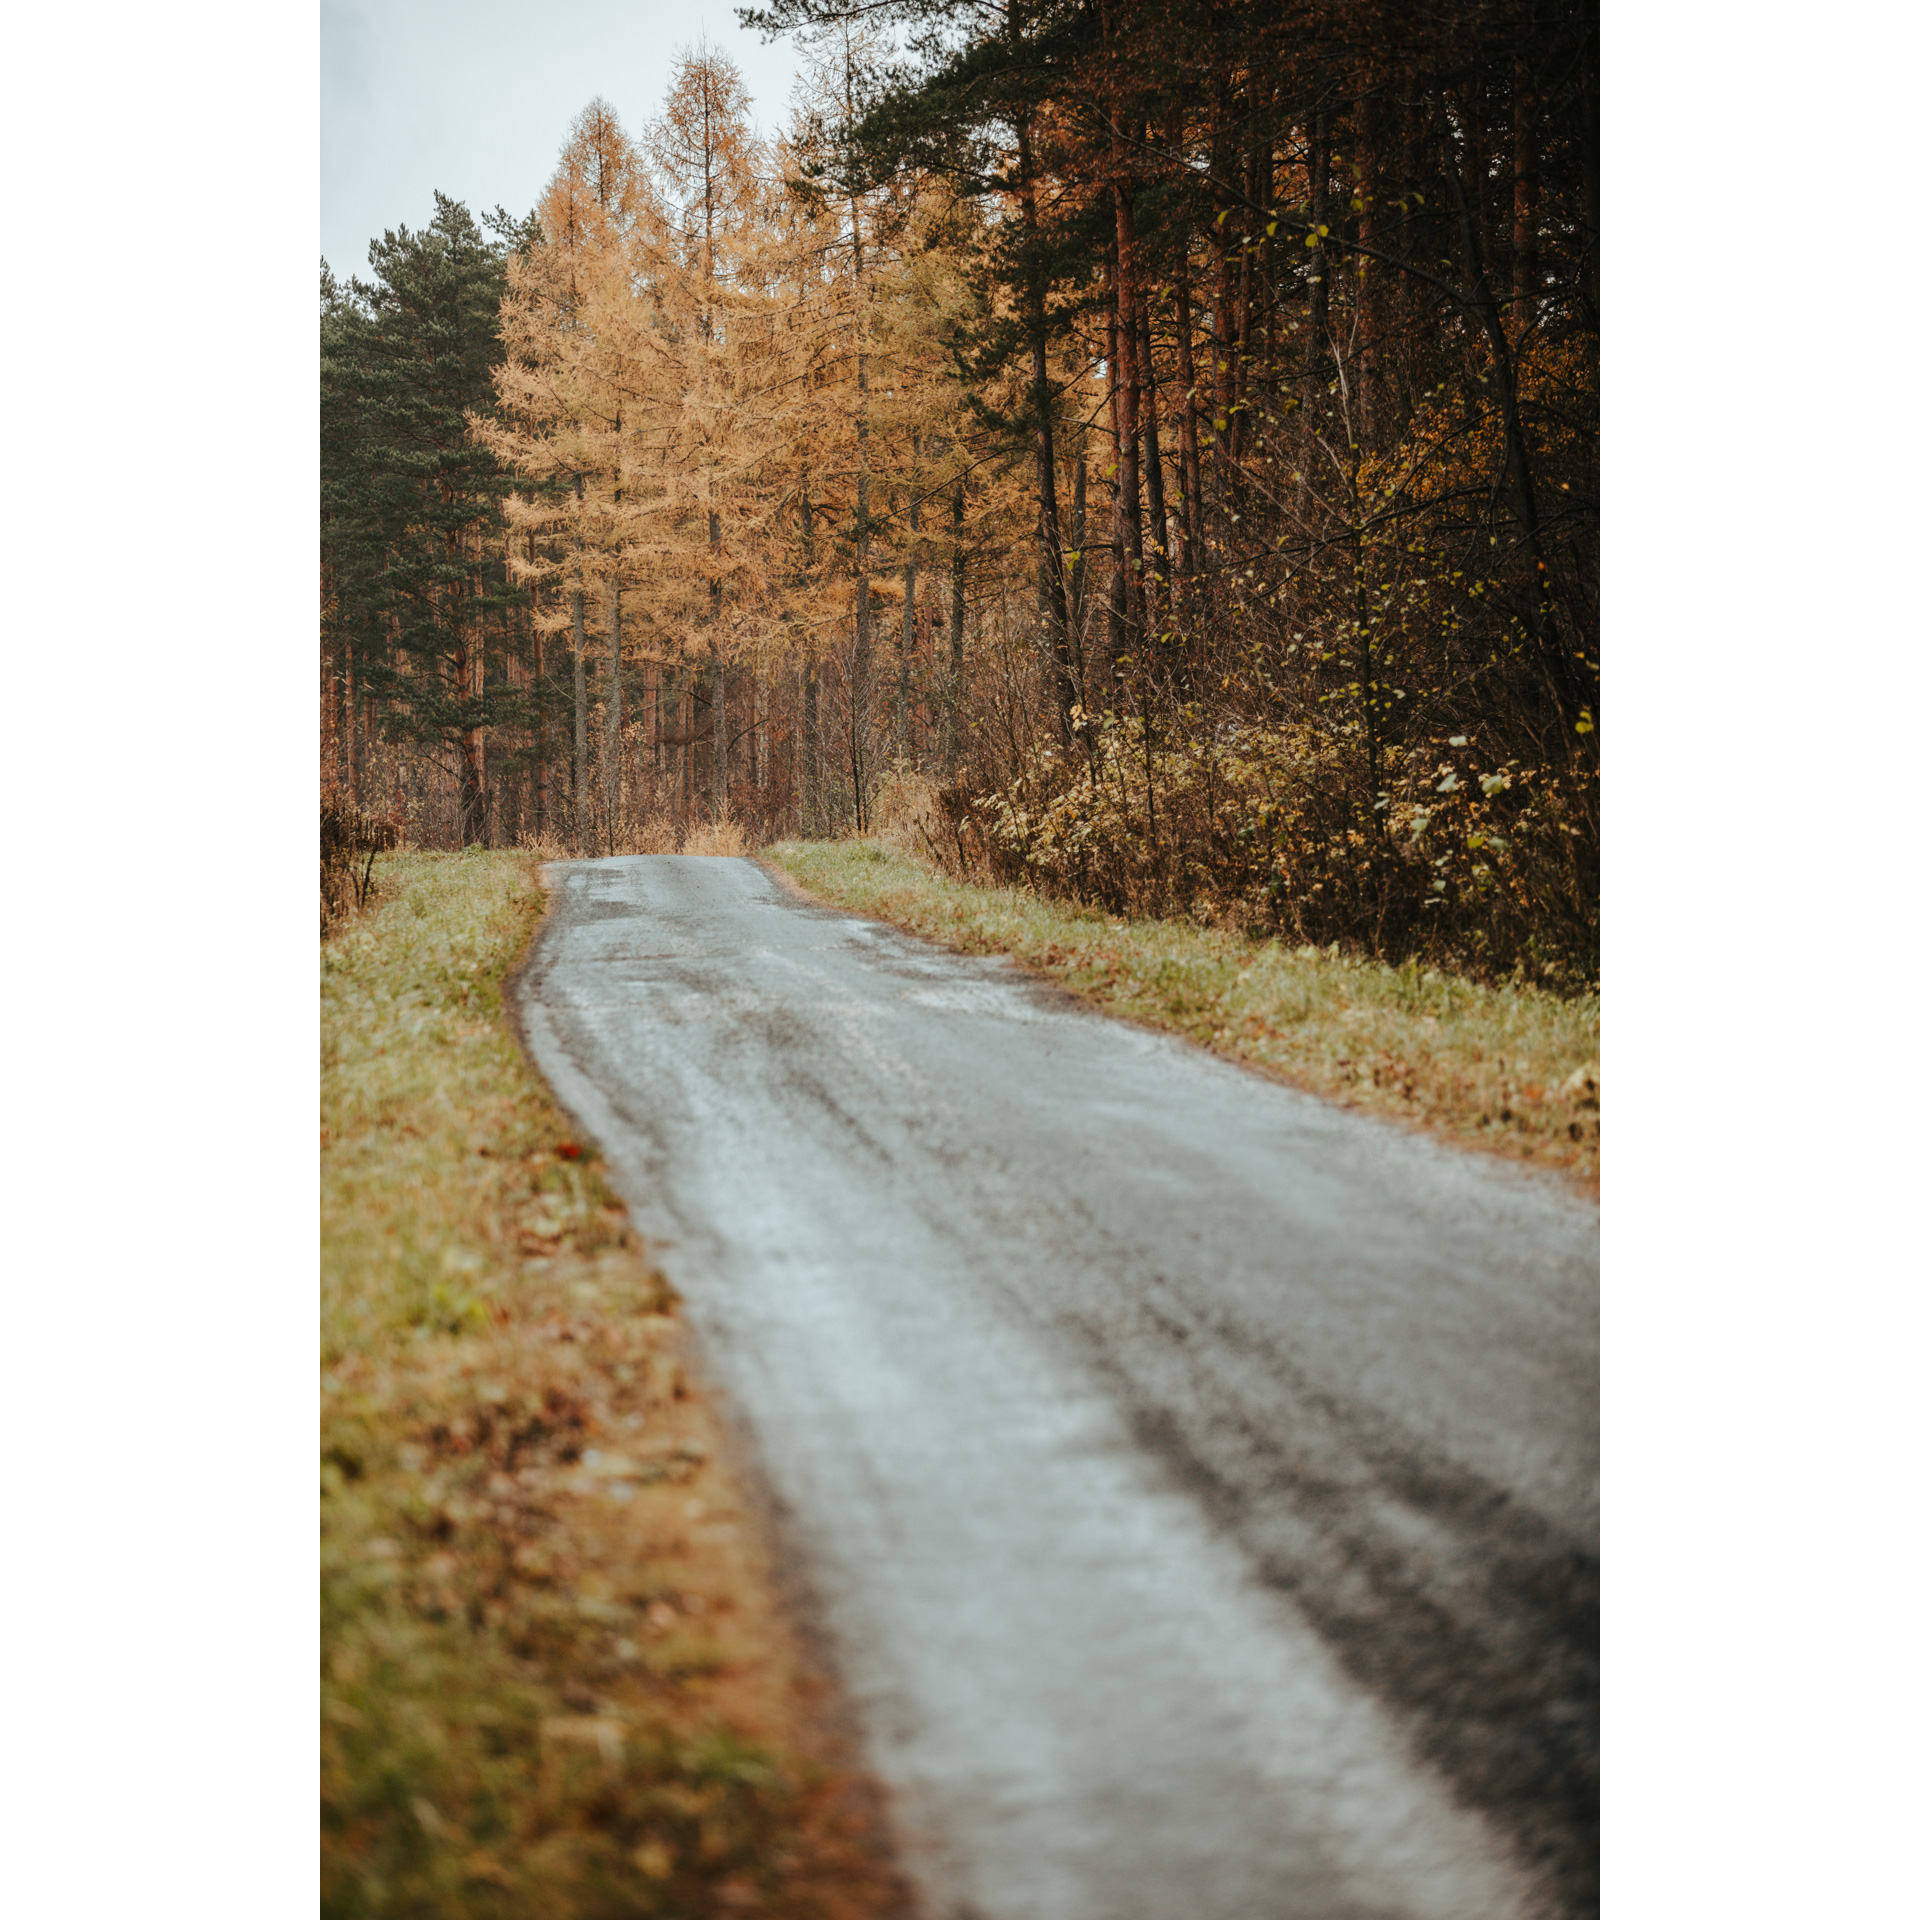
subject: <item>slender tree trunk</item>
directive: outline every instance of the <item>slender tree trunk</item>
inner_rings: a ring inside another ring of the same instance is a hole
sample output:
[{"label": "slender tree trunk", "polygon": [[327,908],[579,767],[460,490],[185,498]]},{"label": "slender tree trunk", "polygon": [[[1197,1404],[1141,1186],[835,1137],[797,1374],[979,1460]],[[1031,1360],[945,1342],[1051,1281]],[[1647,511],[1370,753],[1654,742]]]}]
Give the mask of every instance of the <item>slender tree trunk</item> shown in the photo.
[{"label": "slender tree trunk", "polygon": [[[623,822],[624,723],[623,646],[620,561],[617,544],[619,537],[617,518],[609,558],[607,654],[608,684],[606,697],[603,780],[607,811],[607,853],[614,854]],[[621,444],[622,412],[616,408],[614,424],[614,506],[616,517],[623,497]]]},{"label": "slender tree trunk", "polygon": [[1127,514],[1123,503],[1121,410],[1123,401],[1115,272],[1111,260],[1102,264],[1107,280],[1107,368],[1105,408],[1112,449],[1108,539],[1106,668],[1110,681],[1117,679],[1119,662],[1124,658],[1132,664],[1138,597],[1128,564]]},{"label": "slender tree trunk", "polygon": [[[1147,638],[1159,614],[1154,576],[1149,574],[1141,523],[1141,430],[1142,410],[1136,241],[1131,186],[1120,118],[1109,105],[1111,191],[1115,230],[1113,304],[1118,320],[1113,334],[1119,353],[1119,479],[1130,593],[1138,596],[1142,614],[1141,638]],[[1102,0],[1102,34],[1111,39],[1111,2]]]},{"label": "slender tree trunk", "polygon": [[919,489],[918,482],[920,435],[917,427],[912,433],[912,461],[909,479],[908,548],[903,570],[904,595],[896,691],[894,726],[896,760],[909,758],[910,745],[908,731],[911,664],[916,646],[916,609],[917,541],[919,525]]},{"label": "slender tree trunk", "polygon": [[1163,615],[1168,602],[1170,541],[1158,428],[1157,384],[1153,373],[1150,323],[1144,298],[1140,299],[1135,315],[1137,381],[1143,407],[1141,443],[1149,524],[1153,536],[1152,572],[1158,606]]},{"label": "slender tree trunk", "polygon": [[1599,323],[1600,278],[1600,34],[1598,0],[1586,0],[1587,40],[1581,102],[1581,167],[1582,213],[1586,234],[1586,258],[1583,286],[1589,310],[1588,324],[1597,331]]},{"label": "slender tree trunk", "polygon": [[354,659],[351,639],[343,632],[336,646],[336,668],[333,691],[336,779],[340,790],[358,800],[358,784],[354,777],[353,755],[354,713]]},{"label": "slender tree trunk", "polygon": [[[1370,450],[1378,444],[1380,431],[1376,368],[1379,349],[1379,278],[1377,264],[1362,254],[1354,260],[1356,319],[1356,343],[1353,364],[1353,386],[1357,433],[1360,444]],[[1373,248],[1377,236],[1376,208],[1379,191],[1379,107],[1371,90],[1363,91],[1355,106],[1355,176],[1357,200],[1356,238],[1361,248]]]},{"label": "slender tree trunk", "polygon": [[819,726],[817,673],[814,659],[810,650],[803,660],[800,792],[800,832],[805,838],[821,830],[819,796]]},{"label": "slender tree trunk", "polygon": [[[573,673],[574,733],[571,778],[573,818],[572,839],[576,853],[584,850],[590,817],[587,794],[589,715],[585,622],[584,549],[583,536],[576,525],[574,548],[571,606],[573,635],[572,663]],[[577,510],[584,499],[583,475],[574,474]]]},{"label": "slender tree trunk", "polygon": [[549,827],[548,773],[548,735],[544,649],[544,637],[538,627],[537,589],[530,594],[532,630],[532,684],[534,731],[533,804],[535,834],[544,837]]},{"label": "slender tree trunk", "polygon": [[[1255,216],[1258,245],[1257,287],[1263,334],[1261,410],[1265,412],[1278,388],[1280,355],[1283,344],[1276,285],[1278,239],[1267,232]],[[1254,207],[1270,207],[1276,199],[1275,175],[1277,163],[1271,121],[1276,89],[1270,85],[1261,88],[1261,116],[1258,141],[1253,150],[1255,192],[1252,196]],[[1256,429],[1250,421],[1247,430],[1250,436]]]},{"label": "slender tree trunk", "polygon": [[747,707],[748,781],[757,805],[762,787],[761,702],[761,688],[757,677],[750,669],[744,676]]},{"label": "slender tree trunk", "polygon": [[1069,542],[1067,590],[1069,629],[1084,691],[1087,685],[1087,657],[1083,643],[1086,613],[1085,601],[1087,524],[1086,519],[1087,469],[1083,443],[1074,460],[1074,488],[1068,536]]},{"label": "slender tree trunk", "polygon": [[[716,824],[726,816],[730,806],[730,777],[726,712],[726,674],[720,625],[722,589],[717,577],[710,583],[709,596],[711,631],[713,694],[713,742],[711,751],[712,811]],[[719,515],[709,508],[709,548],[717,560],[720,546]]]},{"label": "slender tree trunk", "polygon": [[[1038,262],[1030,253],[1023,279],[1023,298],[1032,370],[1031,403],[1035,418],[1035,451],[1039,496],[1042,565],[1054,695],[1063,745],[1072,745],[1074,692],[1066,635],[1065,585],[1056,484],[1051,388],[1047,368],[1045,293]],[[1038,249],[1040,230],[1030,122],[1024,110],[1014,115],[1019,171],[1019,193],[1028,247]]]},{"label": "slender tree trunk", "polygon": [[606,852],[615,853],[622,808],[622,635],[620,590],[617,569],[609,585],[607,608],[606,690],[602,747],[602,784],[607,807]]},{"label": "slender tree trunk", "polygon": [[1511,351],[1486,272],[1475,227],[1447,133],[1442,130],[1441,157],[1455,203],[1459,235],[1471,299],[1489,349],[1490,368],[1504,432],[1502,465],[1534,591],[1522,595],[1522,621],[1556,702],[1569,752],[1574,739],[1572,728],[1579,709],[1597,698],[1591,669],[1570,658],[1559,631],[1547,559],[1541,541],[1530,454],[1520,414],[1518,389]]},{"label": "slender tree trunk", "polygon": [[683,837],[690,824],[692,769],[692,702],[686,689],[690,669],[684,666],[675,672],[673,698],[674,730],[678,760],[675,781],[675,822],[677,835]]},{"label": "slender tree trunk", "polygon": [[[450,582],[442,590],[441,609],[452,638],[451,669],[453,698],[459,716],[455,729],[457,830],[462,846],[478,843],[484,831],[484,773],[480,732],[471,722],[471,707],[476,698],[473,635],[470,625],[461,618],[458,602],[461,589]],[[446,558],[449,574],[459,565],[458,535],[446,534]]]},{"label": "slender tree trunk", "polygon": [[[818,784],[819,761],[816,669],[812,641],[806,642],[801,673],[801,703],[798,783],[799,833],[807,838],[819,825]],[[810,489],[810,472],[802,469],[799,505],[802,570],[809,575],[813,564],[813,520]]]},{"label": "slender tree trunk", "polygon": [[965,479],[955,479],[952,503],[953,559],[951,573],[951,601],[949,625],[949,662],[945,766],[950,779],[958,764],[963,707],[965,654],[964,645],[966,554],[964,542]]},{"label": "slender tree trunk", "polygon": [[1305,387],[1301,407],[1299,511],[1305,514],[1319,454],[1315,437],[1326,419],[1326,392],[1331,364],[1328,320],[1330,283],[1326,237],[1317,230],[1328,225],[1330,154],[1328,115],[1324,103],[1315,108],[1309,144],[1310,216],[1316,230],[1309,250],[1308,351]]},{"label": "slender tree trunk", "polygon": [[1217,183],[1213,194],[1216,216],[1210,235],[1214,284],[1212,289],[1213,439],[1216,473],[1216,492],[1224,540],[1230,512],[1238,506],[1240,495],[1238,476],[1233,467],[1228,429],[1235,413],[1235,304],[1232,292],[1232,264],[1229,229],[1236,197],[1233,192],[1234,156],[1230,112],[1231,101],[1227,63],[1218,67],[1212,117],[1210,169]]},{"label": "slender tree trunk", "polygon": [[369,779],[372,701],[365,691],[356,656],[349,648],[349,696],[347,717],[349,726],[350,786],[355,803],[363,805],[367,803]]},{"label": "slender tree trunk", "polygon": [[[478,539],[476,535],[476,563],[471,578],[473,693],[476,701],[483,700],[486,690],[485,616],[482,601],[483,584],[478,563]],[[475,759],[477,767],[477,838],[481,844],[491,844],[492,824],[491,791],[488,775],[488,728],[482,724],[475,726]]]},{"label": "slender tree trunk", "polygon": [[1484,228],[1487,217],[1489,159],[1486,142],[1490,126],[1490,116],[1486,107],[1484,83],[1478,71],[1467,75],[1457,96],[1457,103],[1461,111],[1461,135],[1464,145],[1465,170],[1463,184],[1470,218]]},{"label": "slender tree trunk", "polygon": [[1178,368],[1181,391],[1179,434],[1182,483],[1181,514],[1181,572],[1190,582],[1204,570],[1204,520],[1201,487],[1196,398],[1197,375],[1192,354],[1192,318],[1185,239],[1179,246],[1175,285]]},{"label": "slender tree trunk", "polygon": [[1530,67],[1524,55],[1515,60],[1513,72],[1512,221],[1513,274],[1511,332],[1516,342],[1522,342],[1534,323],[1538,290],[1537,181],[1536,141]]},{"label": "slender tree trunk", "polygon": [[[863,834],[867,831],[867,770],[864,738],[871,667],[871,609],[869,584],[864,572],[865,539],[859,540],[861,572],[856,582],[855,634],[848,688],[849,720],[849,767],[852,780],[856,831]],[[864,497],[866,478],[863,474],[861,491]]]},{"label": "slender tree trunk", "polygon": [[717,825],[730,811],[731,787],[729,723],[727,717],[726,669],[719,643],[716,637],[712,662],[712,736],[711,759],[713,816]]},{"label": "slender tree trunk", "polygon": [[871,603],[868,571],[871,527],[871,478],[869,460],[869,380],[865,330],[864,257],[857,201],[850,201],[860,350],[856,353],[857,416],[856,433],[857,469],[855,547],[855,627],[852,666],[848,688],[849,716],[849,762],[853,788],[856,832],[864,834],[867,829],[867,776],[865,738],[871,662]]},{"label": "slender tree trunk", "polygon": [[1115,185],[1116,239],[1112,295],[1114,321],[1109,333],[1117,354],[1117,383],[1113,389],[1121,559],[1126,581],[1129,629],[1136,644],[1144,648],[1156,614],[1147,565],[1141,513],[1140,391],[1133,319],[1129,263],[1132,253],[1131,203]]},{"label": "slender tree trunk", "polygon": [[[1228,416],[1228,432],[1235,472],[1243,474],[1250,449],[1251,415],[1256,384],[1255,322],[1256,318],[1255,288],[1256,230],[1251,224],[1239,252],[1236,297],[1238,309],[1239,370],[1235,385],[1236,410]],[[1250,126],[1243,156],[1244,196],[1253,207],[1268,204],[1262,193],[1262,178],[1266,164],[1264,137],[1254,138],[1258,126]],[[1249,90],[1249,112],[1251,120],[1258,122],[1259,93],[1257,87]]]}]

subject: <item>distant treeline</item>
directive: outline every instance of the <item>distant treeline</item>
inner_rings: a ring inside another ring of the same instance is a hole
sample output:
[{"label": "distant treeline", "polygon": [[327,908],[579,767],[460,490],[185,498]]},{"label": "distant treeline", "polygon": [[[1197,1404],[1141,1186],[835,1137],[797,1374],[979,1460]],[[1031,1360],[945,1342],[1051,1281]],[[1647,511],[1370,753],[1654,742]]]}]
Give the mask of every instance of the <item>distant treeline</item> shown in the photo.
[{"label": "distant treeline", "polygon": [[1183,910],[1300,938],[1576,984],[1595,976],[1598,946],[1598,32],[1592,5],[920,4],[875,9],[781,0],[753,20],[800,37],[804,76],[780,136],[756,144],[738,70],[717,53],[682,58],[657,118],[631,136],[601,101],[582,112],[535,213],[485,224],[444,198],[432,226],[375,242],[370,282],[323,279],[323,665],[328,778],[426,839],[556,841],[586,852],[671,844],[724,813],[754,836],[867,829],[880,794],[930,794],[925,841],[948,859],[1124,910]]}]

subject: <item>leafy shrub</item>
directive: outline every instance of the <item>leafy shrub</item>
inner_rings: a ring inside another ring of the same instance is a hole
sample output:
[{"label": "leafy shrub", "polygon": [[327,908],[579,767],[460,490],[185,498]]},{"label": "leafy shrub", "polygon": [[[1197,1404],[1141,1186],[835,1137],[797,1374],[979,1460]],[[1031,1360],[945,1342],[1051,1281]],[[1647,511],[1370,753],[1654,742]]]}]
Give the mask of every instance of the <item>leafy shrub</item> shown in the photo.
[{"label": "leafy shrub", "polygon": [[1576,986],[1597,976],[1597,836],[1591,776],[1530,767],[1512,759],[1484,765],[1464,734],[1385,750],[1381,773],[1389,801],[1368,808],[1371,783],[1360,733],[1299,725],[1231,726],[1162,738],[1132,717],[1107,721],[1094,752],[1068,760],[1055,749],[1028,762],[1029,771],[995,791],[979,793],[962,780],[936,794],[921,829],[928,850],[955,875],[1031,884],[1044,892],[1128,914],[1175,914],[1319,946],[1339,940],[1393,962],[1419,955],[1480,975]]}]

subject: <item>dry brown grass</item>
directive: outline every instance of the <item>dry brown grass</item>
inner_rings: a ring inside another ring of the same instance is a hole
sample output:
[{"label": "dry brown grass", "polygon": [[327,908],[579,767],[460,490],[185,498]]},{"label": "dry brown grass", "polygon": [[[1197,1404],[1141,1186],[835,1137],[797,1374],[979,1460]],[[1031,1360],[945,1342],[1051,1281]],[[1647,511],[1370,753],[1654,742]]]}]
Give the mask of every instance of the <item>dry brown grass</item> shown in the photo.
[{"label": "dry brown grass", "polygon": [[901,1893],[878,1843],[872,1794],[826,1730],[830,1697],[782,1615],[764,1536],[726,1459],[726,1435],[687,1363],[671,1291],[648,1263],[591,1154],[576,1143],[506,1027],[500,983],[537,921],[542,900],[528,856],[394,854],[385,904],[325,950],[323,1170],[323,1912],[330,1915],[595,1916],[737,1912],[852,1920],[900,1911]]},{"label": "dry brown grass", "polygon": [[743,825],[724,811],[718,820],[710,824],[704,823],[690,829],[680,850],[683,854],[713,857],[739,857],[750,849]]},{"label": "dry brown grass", "polygon": [[[691,824],[681,836],[669,814],[661,813],[630,820],[616,838],[612,851],[615,855],[676,854],[734,857],[750,851],[751,843],[746,825],[726,812],[715,822],[702,821]],[[515,848],[543,862],[606,856],[607,850],[602,839],[593,838],[578,848],[555,833],[522,833]]]}]

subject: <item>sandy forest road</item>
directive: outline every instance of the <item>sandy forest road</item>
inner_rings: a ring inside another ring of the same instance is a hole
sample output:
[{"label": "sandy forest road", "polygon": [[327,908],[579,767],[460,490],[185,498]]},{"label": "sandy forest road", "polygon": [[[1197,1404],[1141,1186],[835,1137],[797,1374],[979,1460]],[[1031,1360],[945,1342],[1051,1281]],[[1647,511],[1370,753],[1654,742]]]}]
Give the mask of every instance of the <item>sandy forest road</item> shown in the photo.
[{"label": "sandy forest road", "polygon": [[1343,1920],[1593,1912],[1597,1906],[1597,1211],[1566,1187],[1339,1111],[1170,1041],[1103,1018],[1006,968],[797,901],[750,862],[649,856],[556,866],[551,913],[517,991],[528,1043],[559,1096],[597,1140],[730,1393],[821,1613],[930,1920]]}]

